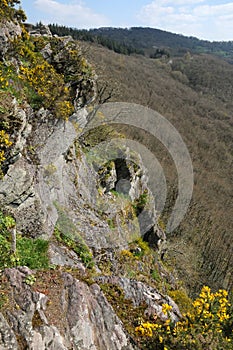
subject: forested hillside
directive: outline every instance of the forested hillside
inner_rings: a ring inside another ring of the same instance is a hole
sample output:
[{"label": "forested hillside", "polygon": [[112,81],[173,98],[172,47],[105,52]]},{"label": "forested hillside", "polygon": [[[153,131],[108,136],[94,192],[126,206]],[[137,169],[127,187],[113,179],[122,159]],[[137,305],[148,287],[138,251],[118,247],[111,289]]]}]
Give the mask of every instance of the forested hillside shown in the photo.
[{"label": "forested hillside", "polygon": [[[157,111],[170,120],[180,133],[187,145],[193,161],[195,181],[192,204],[188,214],[175,234],[170,239],[170,255],[176,257],[177,267],[188,285],[192,289],[205,282],[213,286],[218,286],[222,283],[230,288],[232,284],[232,231],[232,179],[233,145],[232,92],[233,66],[221,59],[207,54],[197,55],[185,55],[179,58],[155,60],[144,57],[129,57],[117,54],[95,45],[82,44],[85,48],[90,61],[94,65],[102,85],[106,86],[106,90],[113,91],[111,100],[132,102],[148,106]],[[165,150],[147,135],[136,135],[134,130],[118,126],[127,135],[142,142],[157,155],[166,172],[166,177],[170,183],[170,193],[166,208],[163,214],[165,222],[176,192],[176,171]]]},{"label": "forested hillside", "polygon": [[204,40],[200,40],[195,37],[189,37],[164,31],[159,29],[135,27],[127,29],[128,28],[101,28],[97,29],[83,30],[62,26],[55,24],[51,24],[49,27],[53,34],[62,35],[71,35],[74,39],[98,43],[116,52],[124,54],[130,54],[134,53],[141,54],[157,58],[161,58],[161,50],[163,50],[162,55],[178,56],[182,55],[188,51],[192,53],[211,53],[225,58],[233,62],[233,41],[225,42],[211,42]]}]

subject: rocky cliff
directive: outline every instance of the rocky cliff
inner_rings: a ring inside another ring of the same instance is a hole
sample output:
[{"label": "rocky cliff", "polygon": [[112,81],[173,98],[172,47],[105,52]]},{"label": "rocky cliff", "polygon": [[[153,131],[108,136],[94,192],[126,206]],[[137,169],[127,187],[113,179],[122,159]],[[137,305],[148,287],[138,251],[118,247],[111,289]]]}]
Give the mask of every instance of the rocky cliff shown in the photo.
[{"label": "rocky cliff", "polygon": [[163,223],[156,212],[154,198],[148,184],[148,174],[141,157],[126,141],[120,130],[107,123],[103,111],[97,104],[104,99],[105,88],[99,90],[96,74],[85,58],[78,43],[69,37],[53,37],[47,27],[21,24],[25,17],[21,10],[15,10],[12,5],[18,2],[4,0],[0,6],[0,152],[0,349],[77,349],[81,350],[148,349],[231,349],[232,335],[232,314],[225,289],[213,294],[207,286],[203,287],[199,298],[194,302],[189,298],[177,277],[173,267],[174,261],[166,258],[166,237]]},{"label": "rocky cliff", "polygon": [[[2,157],[1,161],[2,177],[0,184],[1,226],[1,248],[4,258],[1,264],[0,325],[0,349],[112,349],[135,349],[139,348],[134,333],[137,317],[155,316],[166,321],[166,315],[162,310],[162,305],[167,302],[171,307],[171,317],[176,322],[181,316],[178,307],[167,294],[162,284],[169,283],[175,287],[176,283],[173,276],[160,261],[157,241],[165,241],[165,234],[159,226],[153,198],[147,185],[146,171],[139,156],[135,154],[132,162],[132,151],[121,145],[114,145],[115,156],[99,164],[96,154],[91,153],[90,146],[97,136],[97,131],[84,136],[83,129],[88,122],[88,104],[95,99],[95,77],[71,38],[53,38],[47,30],[32,32],[30,37],[25,28],[10,20],[1,22],[1,72],[2,76],[1,101]],[[146,214],[147,235],[155,248],[150,249],[141,237],[142,221],[138,220],[138,215],[143,209]],[[59,79],[63,87],[56,96],[51,90],[58,83],[52,80]],[[46,249],[36,252],[36,243]],[[109,128],[106,134],[114,136],[114,130]],[[40,76],[39,65],[42,72],[49,81],[44,81],[44,76]],[[132,313],[133,320],[128,320],[128,312]],[[43,254],[44,261],[40,263]]]}]

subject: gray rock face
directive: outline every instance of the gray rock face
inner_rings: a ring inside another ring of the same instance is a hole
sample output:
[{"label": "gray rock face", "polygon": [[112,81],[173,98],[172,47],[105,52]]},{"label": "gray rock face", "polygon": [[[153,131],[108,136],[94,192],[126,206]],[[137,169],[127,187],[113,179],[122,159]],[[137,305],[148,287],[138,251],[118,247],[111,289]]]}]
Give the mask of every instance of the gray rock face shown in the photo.
[{"label": "gray rock face", "polygon": [[28,24],[30,25],[27,25],[27,28],[30,34],[30,35],[35,36],[42,36],[51,37],[52,35],[50,30],[48,26],[43,24],[36,26],[32,25]]},{"label": "gray rock face", "polygon": [[15,349],[17,349],[17,343],[15,335],[10,326],[6,320],[0,312],[0,350]]},{"label": "gray rock face", "polygon": [[68,290],[69,303],[67,306],[67,317],[70,330],[75,345],[77,349],[132,349],[136,348],[130,344],[129,339],[125,333],[121,322],[115,314],[112,308],[109,304],[101,291],[99,286],[95,284],[90,287],[83,283],[73,279],[69,274],[64,275],[65,281],[65,286]]},{"label": "gray rock face", "polygon": [[[131,299],[136,306],[145,301],[148,306],[148,313],[157,314],[162,320],[165,316],[161,312],[161,303],[167,302],[173,307],[172,316],[175,321],[179,318],[179,311],[176,305],[168,298],[142,283],[118,277],[100,277],[93,283],[78,254],[71,250],[69,245],[59,240],[54,232],[87,246],[93,254],[93,260],[97,265],[101,260],[102,251],[111,259],[116,251],[128,248],[128,242],[148,233],[151,243],[166,239],[165,235],[158,227],[153,198],[148,188],[146,171],[139,156],[131,154],[130,148],[119,146],[113,150],[114,157],[98,166],[98,155],[81,148],[82,129],[91,121],[87,106],[95,99],[97,91],[92,76],[82,82],[75,82],[74,113],[67,122],[55,120],[49,111],[42,108],[34,114],[30,106],[19,107],[16,101],[12,99],[12,112],[8,115],[13,118],[15,123],[11,136],[14,144],[8,152],[6,165],[7,173],[0,182],[0,203],[1,209],[15,218],[17,232],[32,238],[43,238],[49,241],[49,259],[53,266],[45,271],[31,271],[28,267],[8,268],[0,272],[2,281],[7,285],[4,291],[7,297],[0,314],[0,350],[10,349],[49,350],[132,350],[137,348],[127,333],[121,321],[104,295],[98,283],[107,283],[116,284],[122,288],[126,297]],[[41,50],[43,57],[68,76],[78,69],[74,62],[66,60],[68,50],[76,45],[70,36],[57,41],[57,50],[53,51],[53,45],[49,43]],[[21,34],[21,26],[7,21],[0,29],[0,51],[3,59],[9,47],[10,40]],[[28,25],[32,35],[39,35],[51,36],[49,29],[43,25],[38,28]],[[96,272],[101,272],[96,265]]]},{"label": "gray rock face", "polygon": [[51,263],[55,265],[62,266],[70,266],[74,267],[79,270],[83,273],[85,272],[85,268],[81,262],[80,258],[79,258],[75,252],[63,246],[59,246],[55,244],[51,243],[49,249],[49,254]]},{"label": "gray rock face", "polygon": [[33,197],[35,194],[33,190],[33,180],[30,176],[28,169],[28,165],[22,158],[14,164],[10,166],[7,174],[1,184],[1,190],[0,194],[4,203],[8,206],[17,207],[26,201],[29,197]]},{"label": "gray rock face", "polygon": [[120,320],[116,315],[97,284],[90,286],[74,278],[68,273],[62,274],[62,282],[59,292],[57,308],[62,310],[62,319],[59,328],[49,323],[50,314],[47,309],[47,305],[49,298],[41,292],[35,291],[32,287],[27,284],[27,278],[34,272],[24,267],[14,269],[5,269],[5,275],[9,280],[11,290],[16,308],[7,312],[8,323],[1,313],[0,316],[0,349],[22,349],[16,338],[16,334],[20,334],[21,340],[24,344],[24,348],[35,350],[66,350],[70,349],[85,350],[85,349],[98,350],[108,349],[115,350],[138,349],[131,342]]},{"label": "gray rock face", "polygon": [[[114,196],[109,191],[114,187],[121,195],[122,189],[122,172],[128,171],[128,179],[124,179],[129,183],[131,201],[137,199],[146,188],[146,182],[143,176],[144,170],[142,164],[135,170],[130,162],[126,160],[122,169],[113,161],[113,168],[103,168],[102,175],[94,170],[77,142],[78,133],[74,125],[70,122],[60,122],[50,127],[47,123],[43,123],[32,130],[25,119],[25,114],[18,111],[18,115],[22,115],[22,126],[13,153],[19,155],[11,158],[16,161],[9,166],[8,172],[0,184],[0,202],[16,219],[18,231],[36,237],[50,238],[58,221],[64,235],[70,231],[83,237],[89,247],[97,250],[102,248],[125,247],[132,236],[140,235],[139,226],[144,225],[143,232],[154,226],[153,232],[158,232],[156,223],[157,219],[153,204],[153,200],[149,200],[143,214],[138,221],[136,216],[129,219],[129,199]],[[26,143],[30,135],[30,152],[25,151]],[[47,112],[40,110],[40,116],[42,120],[47,118]],[[115,223],[113,227],[107,223],[106,218]]]},{"label": "gray rock face", "polygon": [[139,281],[133,280],[128,279],[115,276],[106,276],[102,277],[97,277],[96,280],[101,283],[112,284],[118,285],[124,292],[126,299],[132,300],[133,304],[137,306],[144,302],[149,306],[145,311],[145,313],[151,315],[155,315],[164,321],[169,317],[163,314],[162,309],[162,304],[168,304],[173,307],[170,312],[170,317],[172,321],[176,322],[180,319],[181,315],[178,307],[174,301],[168,296],[163,295],[155,289]]},{"label": "gray rock face", "polygon": [[21,35],[22,30],[19,24],[11,21],[5,21],[0,27],[0,56],[2,59],[7,52],[9,48],[11,40]]},{"label": "gray rock face", "polygon": [[[132,212],[132,199],[137,200],[146,188],[145,176],[141,181],[144,172],[141,164],[135,170],[130,162],[125,161],[125,171],[128,175],[128,183],[132,189],[132,198],[122,195],[119,188],[119,196],[108,191],[122,179],[115,163],[113,167],[104,169],[104,176],[112,179],[105,188],[101,187],[101,176],[92,167],[77,141],[78,134],[74,125],[70,122],[60,122],[49,127],[47,123],[43,123],[32,130],[28,126],[25,120],[18,144],[18,157],[12,158],[16,161],[9,166],[8,172],[0,183],[0,204],[15,217],[17,224],[17,231],[34,237],[51,238],[56,224],[64,235],[69,234],[75,239],[81,237],[92,251],[96,254],[103,249],[107,249],[110,255],[115,249],[127,248],[127,241],[140,235],[138,219]],[[15,269],[6,269],[5,274],[10,281],[13,304],[18,306],[7,312],[7,317],[0,315],[0,349],[21,349],[16,336],[19,333],[26,347],[33,350],[54,349],[103,350],[138,349],[132,343],[120,320],[106,299],[97,283],[90,286],[66,273],[62,275],[62,282],[59,286],[59,297],[56,301],[55,310],[61,309],[63,329],[51,321],[47,305],[49,301],[48,296],[25,283],[29,275],[34,273],[25,267]],[[125,295],[133,300],[134,304],[144,301],[148,302],[148,312],[161,314],[161,302],[168,300],[141,283],[124,279],[107,281],[118,284],[125,291]],[[70,266],[78,270],[81,276],[85,276],[85,268],[76,254],[61,246],[54,240],[50,245],[49,253],[52,264],[60,266]],[[148,201],[146,209],[155,228],[157,219],[152,201]],[[42,120],[47,118],[47,111],[40,110]],[[27,139],[30,135],[30,148],[33,152],[27,152]],[[150,293],[159,299],[159,303],[145,293]],[[174,306],[174,321],[178,315]],[[31,130],[25,134],[23,130]]]}]

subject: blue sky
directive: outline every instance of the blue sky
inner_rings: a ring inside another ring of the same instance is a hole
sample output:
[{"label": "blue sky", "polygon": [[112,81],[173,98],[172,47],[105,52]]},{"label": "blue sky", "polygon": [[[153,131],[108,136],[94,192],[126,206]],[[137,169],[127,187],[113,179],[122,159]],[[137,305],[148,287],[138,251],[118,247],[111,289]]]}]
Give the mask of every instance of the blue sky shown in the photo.
[{"label": "blue sky", "polygon": [[190,36],[195,36],[201,39],[214,40],[233,40],[233,1],[223,0],[152,0],[81,0],[21,0],[22,6],[28,17],[28,22],[35,23],[41,21],[46,24],[51,23],[57,23],[68,26],[79,28],[91,28],[107,26],[122,27],[141,26],[152,27]]}]

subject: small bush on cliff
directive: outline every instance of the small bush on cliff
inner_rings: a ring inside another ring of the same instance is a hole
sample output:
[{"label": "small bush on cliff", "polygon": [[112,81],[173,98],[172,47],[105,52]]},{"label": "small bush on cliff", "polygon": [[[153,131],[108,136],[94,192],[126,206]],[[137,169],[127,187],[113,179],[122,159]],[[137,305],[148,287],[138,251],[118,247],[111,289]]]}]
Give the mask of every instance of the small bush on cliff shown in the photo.
[{"label": "small bush on cliff", "polygon": [[48,253],[48,242],[41,239],[33,239],[25,237],[17,236],[16,252],[12,252],[11,245],[12,241],[11,228],[15,226],[15,222],[13,218],[5,215],[0,211],[0,268],[12,267],[17,266],[27,266],[32,269],[41,268],[48,268],[49,264]]},{"label": "small bush on cliff", "polygon": [[92,253],[81,236],[77,231],[77,228],[75,224],[71,219],[68,214],[67,208],[61,206],[59,203],[55,202],[55,205],[58,212],[58,219],[54,230],[54,234],[58,242],[65,244],[68,248],[72,249],[80,258],[83,263],[84,263],[86,267],[91,268],[95,265],[94,264]]},{"label": "small bush on cliff", "polygon": [[64,234],[56,227],[54,232],[55,236],[59,242],[63,243],[69,248],[73,250],[80,258],[86,267],[91,268],[94,266],[94,263],[92,254],[88,247],[80,236],[76,234],[75,237],[70,235],[69,233]]},{"label": "small bush on cliff", "polygon": [[22,237],[18,236],[17,247],[17,253],[19,257],[19,265],[27,266],[33,269],[48,268],[49,266],[48,251],[48,246],[49,242],[42,239],[33,239],[25,237]]}]

